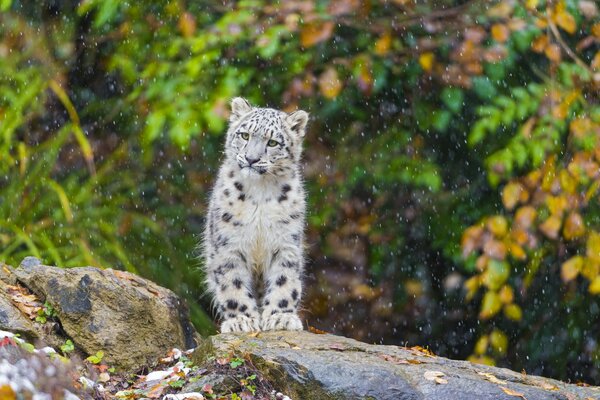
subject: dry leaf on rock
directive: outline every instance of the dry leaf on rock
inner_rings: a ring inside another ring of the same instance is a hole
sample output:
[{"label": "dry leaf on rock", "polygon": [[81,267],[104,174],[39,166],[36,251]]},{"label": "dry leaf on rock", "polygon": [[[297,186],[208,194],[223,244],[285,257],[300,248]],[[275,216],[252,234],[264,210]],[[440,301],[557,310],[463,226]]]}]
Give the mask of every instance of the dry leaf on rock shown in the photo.
[{"label": "dry leaf on rock", "polygon": [[425,379],[430,380],[428,381],[433,381],[437,384],[447,384],[448,382],[447,380],[443,378],[445,375],[443,372],[439,371],[427,370],[424,374]]},{"label": "dry leaf on rock", "polygon": [[497,377],[490,373],[478,372],[479,375],[483,376],[488,380],[493,383],[500,385],[504,385],[508,384],[508,382],[503,380],[498,379]]},{"label": "dry leaf on rock", "polygon": [[523,399],[527,399],[526,398],[522,393],[514,391],[510,389],[505,387],[501,387],[501,388],[506,394],[510,396],[519,397]]}]

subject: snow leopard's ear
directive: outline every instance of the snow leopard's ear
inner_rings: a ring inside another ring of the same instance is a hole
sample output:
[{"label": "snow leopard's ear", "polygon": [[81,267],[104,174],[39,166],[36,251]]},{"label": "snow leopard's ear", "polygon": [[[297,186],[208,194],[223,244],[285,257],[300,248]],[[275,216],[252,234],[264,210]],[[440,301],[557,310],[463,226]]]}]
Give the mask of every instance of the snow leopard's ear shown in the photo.
[{"label": "snow leopard's ear", "polygon": [[245,99],[241,97],[237,97],[232,99],[231,104],[231,109],[230,122],[234,122],[238,120],[243,116],[251,111],[252,107],[249,102]]},{"label": "snow leopard's ear", "polygon": [[292,131],[300,137],[304,137],[306,132],[305,130],[309,117],[308,113],[299,109],[298,111],[293,112],[287,116],[287,121]]}]

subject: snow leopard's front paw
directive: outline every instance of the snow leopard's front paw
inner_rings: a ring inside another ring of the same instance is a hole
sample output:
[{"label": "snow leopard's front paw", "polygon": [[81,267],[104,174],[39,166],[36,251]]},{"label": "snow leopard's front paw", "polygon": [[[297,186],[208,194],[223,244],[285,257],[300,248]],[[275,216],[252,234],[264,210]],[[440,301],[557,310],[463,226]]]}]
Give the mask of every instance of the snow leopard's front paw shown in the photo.
[{"label": "snow leopard's front paw", "polygon": [[221,333],[251,332],[260,331],[260,322],[258,318],[249,317],[241,315],[233,318],[228,319],[222,322],[221,327]]},{"label": "snow leopard's front paw", "polygon": [[271,315],[263,315],[261,322],[261,328],[263,331],[276,330],[303,330],[302,322],[296,313],[276,313]]}]

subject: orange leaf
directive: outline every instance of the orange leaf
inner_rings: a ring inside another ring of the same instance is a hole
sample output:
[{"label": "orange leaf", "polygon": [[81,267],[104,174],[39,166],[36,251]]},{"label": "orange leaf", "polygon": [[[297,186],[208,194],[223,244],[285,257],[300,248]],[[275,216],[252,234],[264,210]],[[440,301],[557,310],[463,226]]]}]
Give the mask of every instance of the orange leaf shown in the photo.
[{"label": "orange leaf", "polygon": [[549,43],[549,37],[546,35],[541,35],[541,36],[537,38],[533,41],[531,46],[533,51],[538,52],[536,53],[541,53],[545,50]]},{"label": "orange leaf", "polygon": [[574,256],[568,260],[563,263],[561,267],[561,278],[564,282],[568,282],[576,278],[580,271],[583,265],[584,261],[583,257],[579,256]]},{"label": "orange leaf", "polygon": [[539,226],[539,228],[545,236],[551,239],[557,239],[558,235],[561,225],[561,219],[556,216],[551,216]]},{"label": "orange leaf", "polygon": [[322,94],[327,98],[332,99],[337,97],[340,92],[342,88],[342,83],[338,77],[336,69],[332,67],[328,67],[320,76],[318,82],[319,88]]},{"label": "orange leaf", "polygon": [[499,293],[500,299],[503,304],[510,304],[513,302],[514,298],[514,293],[512,287],[508,285],[504,285],[500,290]]},{"label": "orange leaf", "polygon": [[595,55],[590,65],[594,70],[599,70],[600,68],[600,51],[598,51]]},{"label": "orange leaf", "polygon": [[565,221],[563,229],[563,235],[565,239],[570,240],[578,238],[585,234],[585,224],[580,214],[576,212],[570,213]]},{"label": "orange leaf", "polygon": [[509,247],[509,250],[511,255],[514,259],[521,260],[525,260],[527,256],[526,255],[525,251],[523,249],[519,244],[515,243],[511,243]]},{"label": "orange leaf", "polygon": [[561,60],[561,53],[560,49],[558,45],[554,43],[552,43],[547,46],[544,51],[545,54],[548,59],[556,63],[560,62]]},{"label": "orange leaf", "polygon": [[494,40],[495,40],[500,43],[503,43],[507,41],[510,35],[510,31],[506,25],[497,23],[492,26],[491,30],[491,34]]},{"label": "orange leaf", "polygon": [[328,40],[331,36],[333,32],[334,27],[334,23],[331,21],[327,21],[322,23],[316,22],[305,25],[302,29],[300,33],[300,41],[303,47],[311,47],[321,42]]},{"label": "orange leaf", "polygon": [[596,23],[592,26],[591,31],[592,33],[595,37],[600,39],[600,22]]},{"label": "orange leaf", "polygon": [[384,55],[388,53],[391,47],[392,41],[392,37],[389,31],[386,31],[376,42],[374,52],[378,55]]}]

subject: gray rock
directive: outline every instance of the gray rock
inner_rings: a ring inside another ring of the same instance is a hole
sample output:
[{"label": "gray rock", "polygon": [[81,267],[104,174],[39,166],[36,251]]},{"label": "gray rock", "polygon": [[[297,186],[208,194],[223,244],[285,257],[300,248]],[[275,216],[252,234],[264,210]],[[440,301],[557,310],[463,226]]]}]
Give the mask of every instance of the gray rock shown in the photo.
[{"label": "gray rock", "polygon": [[173,347],[184,349],[191,348],[196,345],[195,337],[196,333],[189,319],[187,307],[174,293],[151,282],[130,273],[108,269],[104,270],[92,267],[82,267],[65,269],[43,265],[37,260],[28,256],[13,273],[17,280],[40,298],[54,307],[63,330],[79,349],[88,354],[94,354],[101,349],[105,353],[103,361],[112,366],[125,370],[135,370],[156,360]]},{"label": "gray rock", "polygon": [[[512,400],[519,393],[529,400],[564,399],[600,399],[600,387],[581,387],[546,378],[526,375],[502,368],[491,367],[429,355],[416,349],[408,349],[395,346],[369,345],[347,338],[330,335],[318,335],[306,332],[262,332],[257,335],[220,334],[210,338],[215,353],[236,353],[249,355],[260,371],[271,380],[277,388],[294,399],[438,399],[442,400],[455,399],[503,399]],[[436,371],[445,380],[438,383],[425,377]]]}]

